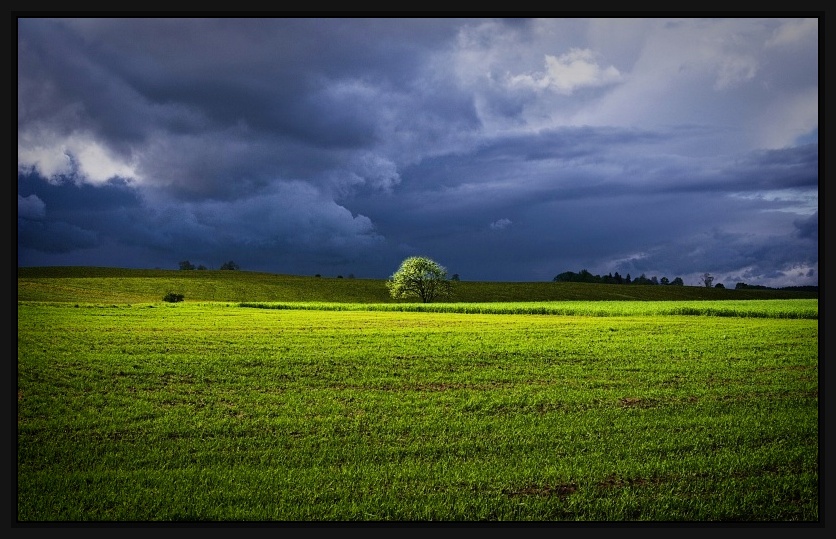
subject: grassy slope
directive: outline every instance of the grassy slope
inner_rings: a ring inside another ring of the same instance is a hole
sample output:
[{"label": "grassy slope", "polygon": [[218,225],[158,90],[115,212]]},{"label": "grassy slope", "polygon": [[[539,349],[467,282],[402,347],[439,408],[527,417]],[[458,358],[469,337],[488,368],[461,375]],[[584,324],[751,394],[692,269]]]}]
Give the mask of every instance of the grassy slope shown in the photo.
[{"label": "grassy slope", "polygon": [[[203,270],[198,271],[128,269],[93,267],[18,267],[18,301],[29,301],[131,303],[159,302],[168,291],[184,294],[186,301],[317,301],[363,303],[384,303],[395,302],[389,296],[383,279],[334,279],[240,271]],[[455,283],[455,295],[451,301],[463,302],[649,300],[657,301],[672,300],[774,299],[817,298],[817,293],[774,290],[736,290],[687,286],[635,285],[613,285],[577,283],[531,282],[486,282],[463,281]]]}]

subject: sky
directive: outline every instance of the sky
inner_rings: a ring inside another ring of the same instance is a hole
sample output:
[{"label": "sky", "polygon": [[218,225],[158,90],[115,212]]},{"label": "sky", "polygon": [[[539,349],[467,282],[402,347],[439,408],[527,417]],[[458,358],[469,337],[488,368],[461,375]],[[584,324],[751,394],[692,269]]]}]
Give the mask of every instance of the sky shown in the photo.
[{"label": "sky", "polygon": [[818,285],[819,85],[819,20],[799,18],[589,18],[501,19],[479,18],[18,18],[17,22],[18,120],[17,266],[88,266],[177,269],[182,260],[214,270],[231,259],[244,271],[385,279],[409,256],[428,256],[464,281],[548,281],[566,271],[680,279],[696,287],[706,272],[729,289],[739,282],[772,287]]}]

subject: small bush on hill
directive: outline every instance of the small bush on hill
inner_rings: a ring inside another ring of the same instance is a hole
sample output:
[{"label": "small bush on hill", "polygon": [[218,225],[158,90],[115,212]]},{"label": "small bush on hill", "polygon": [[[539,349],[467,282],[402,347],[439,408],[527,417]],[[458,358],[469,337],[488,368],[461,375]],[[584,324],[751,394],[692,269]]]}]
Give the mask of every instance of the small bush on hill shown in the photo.
[{"label": "small bush on hill", "polygon": [[172,292],[169,292],[164,296],[163,301],[174,303],[177,302],[181,302],[184,300],[184,296],[185,295]]}]

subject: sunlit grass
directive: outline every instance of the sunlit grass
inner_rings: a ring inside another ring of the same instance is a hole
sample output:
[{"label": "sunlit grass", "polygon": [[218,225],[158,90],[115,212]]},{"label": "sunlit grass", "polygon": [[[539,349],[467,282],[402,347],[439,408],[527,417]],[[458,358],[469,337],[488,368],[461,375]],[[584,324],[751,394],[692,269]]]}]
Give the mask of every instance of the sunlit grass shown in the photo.
[{"label": "sunlit grass", "polygon": [[327,304],[278,309],[243,308],[234,302],[109,304],[93,299],[77,303],[18,302],[17,415],[17,519],[21,521],[745,521],[815,521],[819,520],[818,303],[665,304],[688,312],[661,312],[662,305],[605,304],[568,306],[576,311],[535,313],[520,304],[472,306],[481,312],[406,312]]},{"label": "sunlit grass", "polygon": [[818,301],[814,299],[790,299],[786,300],[721,300],[681,301],[576,301],[531,302],[449,303],[412,303],[388,304],[317,302],[242,302],[242,307],[284,310],[353,311],[422,312],[470,314],[530,314],[584,316],[662,316],[671,315],[739,317],[788,318],[818,319]]}]

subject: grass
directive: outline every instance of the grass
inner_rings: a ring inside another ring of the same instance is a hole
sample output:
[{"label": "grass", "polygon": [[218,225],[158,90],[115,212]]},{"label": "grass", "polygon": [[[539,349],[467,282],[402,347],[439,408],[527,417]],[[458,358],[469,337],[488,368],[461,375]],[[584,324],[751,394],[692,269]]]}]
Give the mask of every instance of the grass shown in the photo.
[{"label": "grass", "polygon": [[[17,330],[17,522],[409,521],[666,522],[815,522],[819,521],[818,300],[716,302],[567,302],[573,312],[559,310],[561,303],[507,303],[473,302],[468,309],[406,310],[406,303],[301,303],[289,297],[251,300],[269,308],[244,308],[235,300],[163,303],[151,280],[170,280],[211,279],[224,295],[249,285],[265,294],[285,278],[229,272],[214,277],[195,271],[130,277],[128,285],[117,269],[114,276],[19,276]],[[72,281],[69,301],[22,299],[59,286]],[[343,287],[363,280],[327,279]]]},{"label": "grass", "polygon": [[369,303],[295,302],[242,302],[241,307],[282,310],[353,311],[419,312],[471,314],[537,314],[583,316],[662,316],[666,315],[744,317],[793,318],[818,319],[818,301],[811,299],[791,299],[787,300],[754,300],[646,301],[580,301],[524,302],[458,303],[405,303],[391,304]]}]

